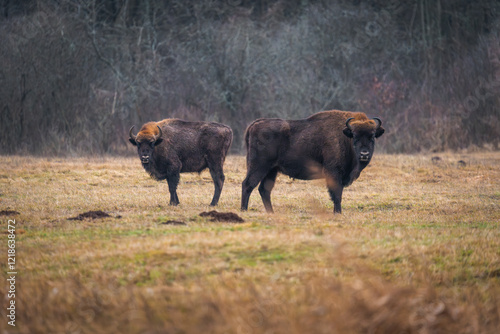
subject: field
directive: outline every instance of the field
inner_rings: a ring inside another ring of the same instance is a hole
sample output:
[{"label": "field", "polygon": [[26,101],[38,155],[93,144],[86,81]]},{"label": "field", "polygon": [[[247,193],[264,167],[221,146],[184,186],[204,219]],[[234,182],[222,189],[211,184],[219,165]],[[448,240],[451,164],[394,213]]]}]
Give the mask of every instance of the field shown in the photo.
[{"label": "field", "polygon": [[[43,158],[8,156],[0,157],[0,219],[1,223],[0,246],[3,282],[7,279],[8,220],[15,220],[15,279],[16,327],[8,325],[8,297],[1,299],[0,333],[377,333],[500,333],[500,152],[477,153],[422,155],[375,155],[370,165],[356,182],[344,191],[342,215],[335,215],[323,181],[303,182],[280,175],[272,195],[275,214],[266,214],[257,190],[251,195],[249,212],[239,212],[241,184],[246,171],[244,157],[230,156],[225,166],[226,182],[217,211],[237,213],[245,222],[213,222],[199,214],[209,210],[213,187],[209,174],[182,174],[179,190],[180,207],[170,207],[167,183],[154,181],[143,171],[138,158]],[[100,210],[111,217],[84,218],[77,215]],[[0,294],[7,297],[9,286],[2,282]]]}]

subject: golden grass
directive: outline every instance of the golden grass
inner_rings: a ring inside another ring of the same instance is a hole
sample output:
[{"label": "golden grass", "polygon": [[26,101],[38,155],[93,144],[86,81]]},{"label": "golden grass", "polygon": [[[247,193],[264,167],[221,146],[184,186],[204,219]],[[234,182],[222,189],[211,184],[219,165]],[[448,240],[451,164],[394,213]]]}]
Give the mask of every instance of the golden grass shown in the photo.
[{"label": "golden grass", "polygon": [[[7,326],[6,303],[2,303],[0,327],[5,333],[399,333],[499,333],[500,326],[500,152],[464,154],[440,154],[440,160],[433,163],[430,155],[377,155],[358,180],[344,192],[343,215],[335,215],[323,181],[304,182],[280,176],[272,195],[275,215],[266,214],[257,190],[251,195],[249,212],[239,212],[241,184],[246,172],[244,157],[230,156],[225,166],[226,182],[217,211],[234,212],[246,220],[244,224],[214,223],[198,215],[207,210],[214,189],[209,174],[182,174],[178,192],[181,203],[178,207],[168,206],[169,197],[167,185],[150,179],[135,158],[94,158],[50,159],[27,157],[0,157],[0,210],[16,210],[19,216],[0,216],[3,233],[7,227],[7,220],[15,218],[22,232],[16,235],[17,285],[16,297],[17,327]],[[89,210],[102,210],[114,217],[104,219],[76,221],[67,219]],[[0,254],[7,254],[7,234],[0,234]],[[168,220],[183,221],[186,226],[160,224]],[[0,293],[5,296],[7,286],[3,283]],[[3,264],[2,276],[8,271]]]}]

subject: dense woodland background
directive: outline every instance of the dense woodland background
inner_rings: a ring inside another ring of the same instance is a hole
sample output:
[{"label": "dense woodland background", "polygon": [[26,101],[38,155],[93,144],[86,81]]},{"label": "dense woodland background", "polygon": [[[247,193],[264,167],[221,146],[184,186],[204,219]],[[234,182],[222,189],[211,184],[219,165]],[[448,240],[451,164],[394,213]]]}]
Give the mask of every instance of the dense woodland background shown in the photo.
[{"label": "dense woodland background", "polygon": [[0,153],[63,155],[135,152],[127,140],[129,126],[170,117],[223,122],[231,126],[235,134],[233,153],[242,151],[242,135],[249,122],[260,117],[302,118],[318,111],[331,109],[358,110],[383,119],[386,133],[379,141],[378,150],[389,152],[437,151],[479,147],[498,150],[500,127],[500,2],[493,0],[330,1],[326,0],[213,0],[201,1],[167,0],[2,0],[0,6]]}]

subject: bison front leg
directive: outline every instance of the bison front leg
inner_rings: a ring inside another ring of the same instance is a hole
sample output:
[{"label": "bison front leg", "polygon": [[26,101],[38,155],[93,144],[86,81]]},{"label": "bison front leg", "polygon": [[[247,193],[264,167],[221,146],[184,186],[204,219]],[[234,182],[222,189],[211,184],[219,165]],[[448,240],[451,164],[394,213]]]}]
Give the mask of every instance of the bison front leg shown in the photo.
[{"label": "bison front leg", "polygon": [[342,196],[343,188],[342,183],[336,177],[327,175],[326,177],[328,190],[331,198],[334,204],[334,213],[338,213],[340,214],[342,210],[341,207]]},{"label": "bison front leg", "polygon": [[169,189],[170,195],[170,205],[176,206],[180,203],[177,194],[176,190],[180,179],[180,175],[179,173],[175,173],[168,176],[167,177],[167,181]]}]

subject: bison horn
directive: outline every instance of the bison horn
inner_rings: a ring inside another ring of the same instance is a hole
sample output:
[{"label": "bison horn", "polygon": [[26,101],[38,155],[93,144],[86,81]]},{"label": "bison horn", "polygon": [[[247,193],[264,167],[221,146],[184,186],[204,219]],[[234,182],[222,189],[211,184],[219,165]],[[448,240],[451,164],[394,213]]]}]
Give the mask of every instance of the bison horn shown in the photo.
[{"label": "bison horn", "polygon": [[376,121],[377,125],[377,129],[381,127],[382,123],[381,119],[377,117],[376,117],[371,118],[375,121]]},{"label": "bison horn", "polygon": [[352,131],[352,129],[349,124],[351,120],[352,121],[354,118],[352,117],[350,118],[348,118],[346,122],[346,127],[350,130]]},{"label": "bison horn", "polygon": [[162,129],[158,126],[157,126],[159,130],[159,133],[157,137],[155,138],[158,139],[162,137]]},{"label": "bison horn", "polygon": [[135,141],[137,136],[132,133],[133,129],[134,129],[135,125],[131,127],[129,131],[129,134],[130,138],[134,139]]}]

